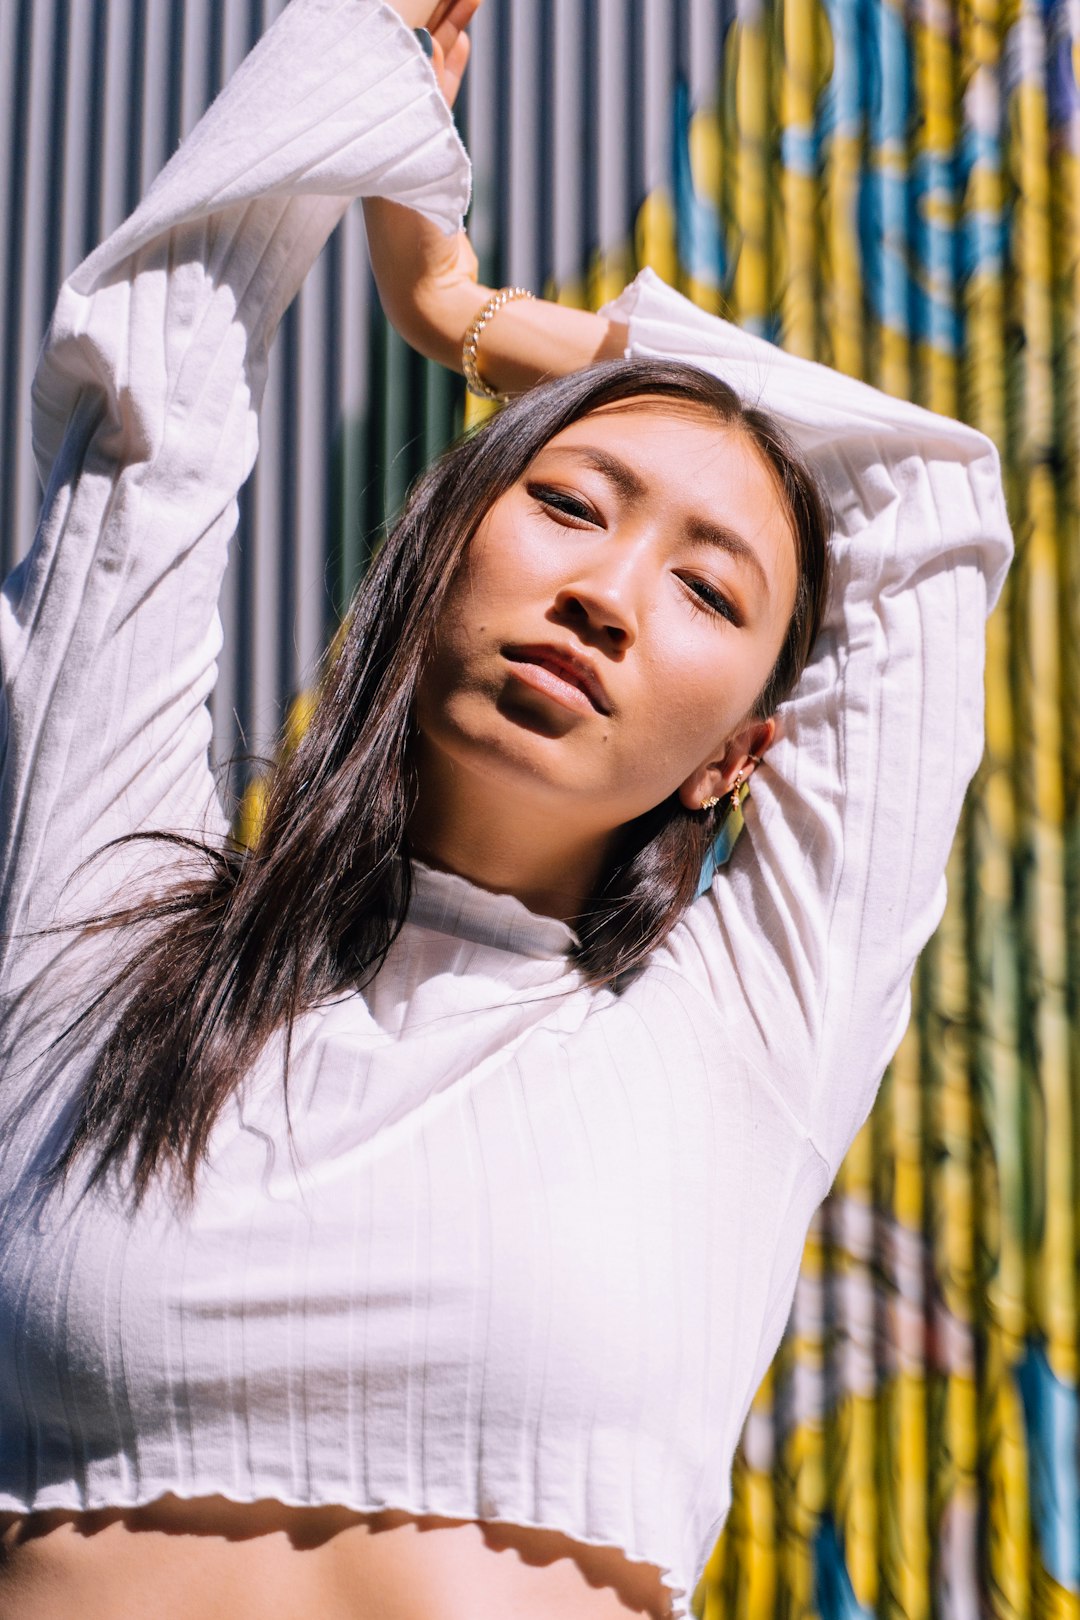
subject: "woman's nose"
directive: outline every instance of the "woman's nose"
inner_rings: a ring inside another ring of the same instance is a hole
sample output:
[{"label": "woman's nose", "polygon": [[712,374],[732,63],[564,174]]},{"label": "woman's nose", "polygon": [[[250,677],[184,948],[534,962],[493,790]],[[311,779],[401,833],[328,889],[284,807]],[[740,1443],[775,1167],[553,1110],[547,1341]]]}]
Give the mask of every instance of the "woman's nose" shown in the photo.
[{"label": "woman's nose", "polygon": [[640,581],[635,577],[638,571],[628,558],[617,562],[610,558],[605,563],[581,572],[557,591],[554,605],[559,617],[579,631],[586,627],[594,637],[602,637],[622,651],[633,644],[638,632],[638,596]]}]

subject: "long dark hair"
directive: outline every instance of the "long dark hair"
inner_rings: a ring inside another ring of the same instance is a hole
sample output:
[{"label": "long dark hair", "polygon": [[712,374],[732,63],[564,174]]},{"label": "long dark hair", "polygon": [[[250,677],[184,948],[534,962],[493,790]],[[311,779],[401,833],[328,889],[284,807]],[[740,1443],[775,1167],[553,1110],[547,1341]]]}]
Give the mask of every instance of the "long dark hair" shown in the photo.
[{"label": "long dark hair", "polygon": [[[129,927],[133,942],[116,976],[67,1033],[70,1039],[96,1014],[107,1018],[108,1031],[77,1102],[73,1129],[51,1173],[60,1178],[87,1149],[95,1153],[91,1184],[112,1167],[128,1169],[137,1202],[160,1170],[171,1171],[190,1195],[218,1113],[272,1033],[284,1030],[286,1105],[289,1037],[299,1015],[327,998],[372,980],[402,925],[412,889],[408,826],[418,790],[410,752],[414,695],[444,600],[469,541],[493,502],[519,480],[541,447],[568,425],[601,407],[645,396],[703,412],[748,434],[773,471],[791,517],[797,551],[798,591],[786,639],[754,712],[767,716],[792,689],[806,661],[826,598],[828,525],[823,500],[801,456],[767,413],[743,405],[731,388],[697,367],[650,359],[603,364],[539,385],[448,451],[419,479],[357,594],[306,732],[268,781],[263,825],[253,847],[206,845],[172,834],[177,849],[196,856],[166,892],[90,921],[92,929]],[[617,983],[643,963],[694,897],[703,862],[717,830],[715,814],[687,812],[674,795],[624,829],[621,850],[579,922],[580,965],[589,984]]]}]

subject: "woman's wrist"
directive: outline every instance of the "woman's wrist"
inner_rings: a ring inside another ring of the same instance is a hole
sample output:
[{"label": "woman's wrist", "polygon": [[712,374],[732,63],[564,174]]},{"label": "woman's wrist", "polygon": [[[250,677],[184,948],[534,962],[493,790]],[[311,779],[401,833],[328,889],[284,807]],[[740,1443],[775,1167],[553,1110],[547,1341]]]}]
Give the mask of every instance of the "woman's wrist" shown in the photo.
[{"label": "woman's wrist", "polygon": [[[474,356],[479,379],[497,394],[515,395],[527,390],[546,377],[569,373],[593,363],[623,357],[629,340],[626,326],[590,312],[564,307],[543,298],[509,300],[498,307],[483,326]],[[425,355],[464,375],[463,350],[472,327],[499,290],[471,280],[452,286],[445,285],[417,301],[405,338]]]},{"label": "woman's wrist", "polygon": [[[465,232],[449,237],[408,208],[376,198],[364,202],[371,261],[384,311],[399,333],[419,352],[461,374],[462,350],[470,327],[497,290],[476,278],[476,260]],[[596,361],[621,357],[627,344],[627,328],[595,314],[537,298],[516,300],[501,306],[484,326],[475,358],[482,381],[499,393],[521,393],[546,376],[569,373]]]},{"label": "woman's wrist", "polygon": [[520,298],[533,299],[533,293],[525,288],[507,285],[489,297],[466,331],[462,347],[462,368],[469,391],[479,397],[502,400],[508,396],[493,388],[481,375],[478,366],[479,346],[484,330],[500,309],[510,302]]},{"label": "woman's wrist", "polygon": [[597,362],[624,357],[629,335],[625,324],[612,322],[599,314],[567,307],[542,298],[510,300],[498,308],[482,330],[475,357],[477,370],[484,383],[498,394],[516,394],[527,390],[546,377],[566,374]]}]

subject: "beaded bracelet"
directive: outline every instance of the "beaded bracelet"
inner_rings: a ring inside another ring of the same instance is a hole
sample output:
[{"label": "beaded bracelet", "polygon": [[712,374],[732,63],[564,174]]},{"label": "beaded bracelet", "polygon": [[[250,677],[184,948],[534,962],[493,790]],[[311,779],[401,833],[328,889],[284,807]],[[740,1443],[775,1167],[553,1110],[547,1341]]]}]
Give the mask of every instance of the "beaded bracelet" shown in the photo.
[{"label": "beaded bracelet", "polygon": [[488,386],[479,375],[477,364],[478,347],[482,331],[495,314],[504,304],[519,298],[534,298],[534,293],[522,287],[504,287],[492,295],[483,306],[466,331],[462,352],[462,367],[469,392],[475,396],[505,402],[509,396]]}]

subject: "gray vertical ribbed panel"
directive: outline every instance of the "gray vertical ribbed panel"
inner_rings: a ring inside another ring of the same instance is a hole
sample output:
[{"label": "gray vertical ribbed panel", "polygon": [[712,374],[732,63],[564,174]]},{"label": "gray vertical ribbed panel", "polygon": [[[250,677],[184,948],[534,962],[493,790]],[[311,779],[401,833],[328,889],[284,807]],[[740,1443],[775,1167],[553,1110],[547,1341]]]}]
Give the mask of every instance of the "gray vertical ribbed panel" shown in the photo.
[{"label": "gray vertical ribbed panel", "polygon": [[550,200],[548,226],[550,241],[550,273],[557,287],[568,286],[581,276],[586,260],[587,227],[585,214],[586,172],[579,155],[586,150],[588,124],[584,74],[586,22],[584,8],[575,0],[553,0],[547,9],[557,46],[555,70],[551,73],[548,100],[547,142],[544,157]]}]

